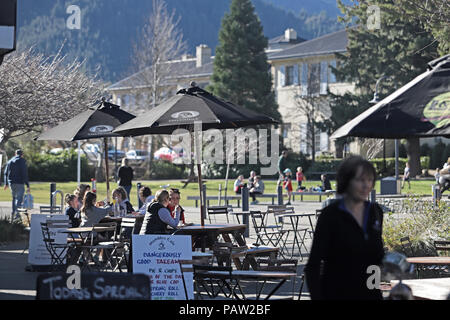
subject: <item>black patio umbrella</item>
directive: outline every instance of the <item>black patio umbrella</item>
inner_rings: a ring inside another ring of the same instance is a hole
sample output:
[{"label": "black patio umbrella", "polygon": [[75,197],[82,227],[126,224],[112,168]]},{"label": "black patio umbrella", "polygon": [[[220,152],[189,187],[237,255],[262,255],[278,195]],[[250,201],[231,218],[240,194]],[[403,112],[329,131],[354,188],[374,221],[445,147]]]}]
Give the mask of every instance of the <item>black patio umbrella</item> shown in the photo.
[{"label": "black patio umbrella", "polygon": [[[267,124],[274,124],[279,123],[272,118],[244,108],[223,100],[198,87],[193,82],[190,88],[179,90],[176,95],[166,100],[151,111],[128,122],[116,128],[114,132],[124,136],[134,136],[150,134],[171,134],[177,129],[185,129],[191,132],[194,130],[194,123],[201,123],[201,130],[205,131],[209,129],[218,129],[237,128],[254,125]],[[204,225],[205,210],[201,192],[202,188],[201,173],[201,165],[198,163],[198,182],[200,191],[201,225]]]},{"label": "black patio umbrella", "polygon": [[384,99],[341,127],[332,134],[331,139],[335,139],[348,136],[395,139],[404,138],[441,136],[450,137],[450,54],[428,63],[428,70]]},{"label": "black patio umbrella", "polygon": [[100,138],[104,138],[104,148],[107,191],[107,199],[109,199],[109,186],[108,151],[107,138],[121,136],[113,131],[116,127],[136,117],[132,114],[120,109],[120,106],[107,102],[103,98],[100,104],[96,105],[68,120],[42,133],[34,140],[51,140],[72,141],[92,139]]}]

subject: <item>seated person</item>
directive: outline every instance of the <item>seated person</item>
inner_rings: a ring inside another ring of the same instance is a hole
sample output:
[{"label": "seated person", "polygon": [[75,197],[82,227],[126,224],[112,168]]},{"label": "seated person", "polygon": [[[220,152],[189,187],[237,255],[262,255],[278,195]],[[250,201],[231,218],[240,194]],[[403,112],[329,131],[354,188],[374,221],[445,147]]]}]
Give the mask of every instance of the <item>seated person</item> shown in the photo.
[{"label": "seated person", "polygon": [[73,194],[77,197],[78,201],[77,206],[77,210],[80,210],[83,205],[83,200],[86,193],[86,192],[90,191],[90,185],[88,184],[80,184],[76,189]]},{"label": "seated person", "polygon": [[66,194],[65,198],[65,202],[67,206],[65,212],[65,216],[66,214],[69,218],[71,225],[72,228],[79,227],[81,220],[80,213],[78,209],[78,200],[76,196],[72,194]]},{"label": "seated person", "polygon": [[140,188],[139,193],[139,197],[143,204],[139,210],[139,213],[143,215],[146,213],[148,204],[152,202],[154,198],[154,196],[153,196],[150,188],[145,186],[144,186]]},{"label": "seated person", "polygon": [[83,202],[83,205],[81,209],[81,216],[82,220],[80,226],[81,227],[91,227],[95,224],[97,224],[105,217],[109,215],[113,211],[111,206],[104,208],[96,207],[97,196],[95,193],[88,191],[85,195]]},{"label": "seated person", "polygon": [[250,178],[249,176],[247,186],[249,190],[254,187],[254,182],[256,177],[256,173],[255,171],[251,171],[250,174]]},{"label": "seated person", "polygon": [[252,198],[253,200],[252,204],[257,204],[258,202],[256,199],[256,195],[259,194],[263,194],[264,190],[264,186],[265,188],[263,181],[261,180],[261,176],[256,176],[255,179],[254,183],[254,187],[249,190],[249,194]]},{"label": "seated person", "polygon": [[180,220],[182,221],[183,225],[187,223],[185,221],[185,217],[184,213],[185,211],[179,204],[181,196],[179,189],[171,188],[169,191],[169,199],[170,201],[167,207],[171,213],[172,218],[175,218],[176,214],[176,210],[175,210],[178,206],[181,210],[180,215]]},{"label": "seated person", "polygon": [[123,187],[119,187],[115,189],[114,188],[112,195],[113,199],[117,199],[118,202],[120,207],[121,212],[125,212],[126,214],[130,214],[134,212],[136,212],[135,211],[133,207],[129,201],[127,197],[127,193],[125,189]]},{"label": "seated person", "polygon": [[156,191],[155,198],[152,203],[148,206],[146,214],[145,214],[142,226],[140,230],[140,235],[151,234],[167,234],[168,232],[167,226],[170,226],[175,229],[176,229],[180,220],[181,209],[178,205],[176,209],[175,208],[176,214],[175,220],[171,215],[170,211],[167,208],[170,202],[169,197],[169,192],[164,189]]},{"label": "seated person", "polygon": [[243,175],[239,175],[237,179],[235,180],[234,185],[234,190],[236,194],[241,194],[241,190],[244,185],[244,177]]}]

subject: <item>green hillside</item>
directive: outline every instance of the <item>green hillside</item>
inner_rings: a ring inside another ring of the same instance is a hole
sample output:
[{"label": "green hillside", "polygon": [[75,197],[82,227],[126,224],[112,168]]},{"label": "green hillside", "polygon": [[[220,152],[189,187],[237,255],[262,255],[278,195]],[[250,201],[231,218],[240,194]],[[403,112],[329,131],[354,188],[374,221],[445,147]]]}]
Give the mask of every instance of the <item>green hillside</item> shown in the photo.
[{"label": "green hillside", "polygon": [[[54,55],[64,42],[63,53],[67,55],[68,59],[85,59],[87,71],[93,72],[98,68],[99,75],[103,80],[113,82],[129,75],[131,64],[130,55],[132,51],[132,45],[143,26],[146,18],[151,11],[153,1],[147,0],[25,0],[19,0],[18,5],[18,49],[34,46],[37,51],[50,55]],[[180,17],[179,26],[182,30],[189,49],[189,54],[195,54],[195,46],[204,43],[214,49],[218,41],[218,34],[223,16],[229,9],[230,0],[166,0],[169,10],[176,9],[176,15]],[[263,25],[266,37],[270,38],[283,34],[284,30],[289,27],[296,29],[300,37],[308,39],[337,30],[339,27],[335,18],[329,18],[323,15],[297,15],[272,5],[262,0],[252,0]],[[66,27],[66,21],[70,15],[65,11],[69,5],[77,5],[81,10],[81,30],[71,30]]]}]

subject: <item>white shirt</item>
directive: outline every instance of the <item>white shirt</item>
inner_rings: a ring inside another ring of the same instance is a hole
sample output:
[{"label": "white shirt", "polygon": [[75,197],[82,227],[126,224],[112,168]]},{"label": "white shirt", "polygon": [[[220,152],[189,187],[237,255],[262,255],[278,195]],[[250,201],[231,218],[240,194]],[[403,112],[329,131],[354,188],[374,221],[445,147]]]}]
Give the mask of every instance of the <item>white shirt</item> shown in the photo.
[{"label": "white shirt", "polygon": [[139,208],[139,213],[145,215],[145,212],[146,214],[148,204],[152,202],[154,198],[154,195],[151,195],[146,198],[144,203],[140,209]]}]

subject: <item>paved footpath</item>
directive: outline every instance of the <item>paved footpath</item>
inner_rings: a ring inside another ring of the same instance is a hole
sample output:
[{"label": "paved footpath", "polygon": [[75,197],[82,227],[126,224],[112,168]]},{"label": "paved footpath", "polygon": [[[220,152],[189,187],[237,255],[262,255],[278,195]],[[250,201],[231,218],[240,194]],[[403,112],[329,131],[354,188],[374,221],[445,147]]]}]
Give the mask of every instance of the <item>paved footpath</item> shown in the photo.
[{"label": "paved footpath", "polygon": [[[30,272],[25,270],[28,263],[28,250],[23,252],[24,248],[29,247],[25,241],[5,245],[0,244],[0,300],[31,300],[35,299],[36,289],[36,282],[39,272]],[[292,205],[295,207],[296,212],[315,212],[316,208],[321,208],[321,203],[317,202],[296,202]],[[199,208],[191,207],[186,207],[186,218],[187,222],[200,223]],[[299,263],[297,272],[298,276],[295,283],[296,300],[301,283],[300,278],[304,266],[307,261],[307,253],[305,253]],[[11,207],[11,202],[0,202],[0,218],[5,217],[10,217]],[[282,295],[289,295],[292,289],[292,285],[288,280],[278,292]],[[252,226],[250,229],[250,236],[245,240],[250,244],[256,242],[256,235]],[[267,208],[267,204],[250,205],[250,210],[264,210]],[[303,294],[302,299],[309,299],[306,284],[303,288]],[[35,204],[31,213],[39,213],[39,205],[49,205],[47,204]],[[212,223],[226,223],[226,218],[222,217],[212,221]],[[235,216],[230,216],[230,223],[237,223]],[[306,227],[310,224],[307,219],[300,224]],[[309,251],[311,243],[310,238],[306,242]],[[234,208],[234,211],[240,211],[240,208]],[[207,218],[204,223],[210,223]],[[269,220],[269,224],[276,222]]]}]

